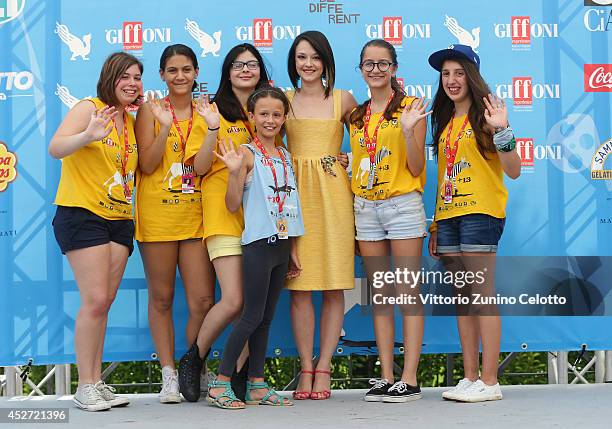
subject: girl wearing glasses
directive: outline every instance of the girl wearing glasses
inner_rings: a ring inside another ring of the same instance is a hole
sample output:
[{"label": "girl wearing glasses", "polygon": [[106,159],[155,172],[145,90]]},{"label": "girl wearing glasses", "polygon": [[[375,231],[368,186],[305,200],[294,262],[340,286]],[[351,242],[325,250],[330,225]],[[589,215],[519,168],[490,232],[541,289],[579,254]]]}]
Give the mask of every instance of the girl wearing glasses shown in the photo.
[{"label": "girl wearing glasses", "polygon": [[[366,43],[361,52],[359,67],[372,97],[356,108],[350,116],[350,138],[353,158],[351,186],[354,194],[354,212],[356,228],[356,236],[369,280],[373,278],[375,271],[387,271],[392,269],[388,260],[393,257],[395,267],[419,271],[423,239],[426,234],[425,214],[422,199],[422,194],[425,182],[425,167],[426,102],[407,96],[395,77],[398,66],[394,46],[383,40],[377,39]],[[372,380],[373,387],[366,393],[364,400],[375,402],[403,402],[419,399],[421,395],[417,380],[417,369],[420,355],[424,324],[422,310],[416,305],[403,305],[404,367],[401,379],[394,384],[393,366],[395,334],[394,329],[394,307],[389,299],[395,297],[396,292],[416,296],[419,285],[388,284],[372,291],[374,305],[373,314],[375,335],[382,368],[381,380]]]},{"label": "girl wearing glasses", "polygon": [[137,176],[136,235],[145,270],[149,292],[148,311],[150,328],[162,368],[162,387],[159,397],[161,403],[177,403],[181,401],[174,361],[174,328],[172,318],[172,308],[177,265],[185,290],[189,315],[186,332],[188,345],[193,343],[207,312],[214,303],[214,277],[212,267],[202,242],[201,176],[194,174],[193,166],[185,162],[185,147],[192,142],[201,144],[207,140],[216,141],[216,135],[207,132],[207,125],[214,128],[219,122],[219,114],[201,97],[197,104],[193,102],[192,93],[199,70],[196,55],[188,46],[179,44],[166,47],[160,59],[160,76],[168,88],[168,96],[162,100],[151,99],[140,108],[135,126],[138,143],[140,172]]},{"label": "girl wearing glasses", "polygon": [[[330,397],[331,359],[338,343],[342,327],[344,308],[344,290],[354,288],[354,224],[351,205],[352,201],[349,178],[341,162],[348,164],[348,157],[340,152],[344,131],[350,113],[357,103],[349,92],[334,88],[335,78],[335,66],[333,53],[326,37],[319,31],[306,31],[295,38],[288,55],[288,72],[295,90],[287,93],[293,109],[286,122],[287,142],[294,161],[299,192],[302,199],[306,235],[297,239],[297,249],[301,266],[301,274],[297,277],[291,272],[287,287],[291,292],[291,313],[293,329],[302,369],[299,383],[293,397],[297,400],[309,399],[324,400]],[[322,291],[322,298],[319,361],[313,369],[313,354],[315,323],[312,291]]]},{"label": "girl wearing glasses", "polygon": [[218,150],[218,142],[230,138],[236,148],[253,140],[255,130],[247,115],[245,106],[248,98],[257,87],[268,84],[269,77],[260,53],[253,45],[245,43],[233,47],[228,53],[223,61],[219,86],[212,104],[220,113],[220,124],[208,124],[208,133],[217,137],[212,140],[207,140],[202,144],[195,142],[187,146],[185,158],[193,161],[195,172],[204,176],[201,185],[202,197],[203,237],[221,289],[221,298],[207,314],[198,333],[196,341],[189,350],[181,359],[179,367],[179,381],[181,392],[188,401],[198,401],[200,394],[201,383],[200,376],[206,358],[214,341],[231,321],[235,319],[242,309],[241,235],[244,228],[243,212],[241,208],[234,212],[228,210],[225,203],[229,174],[226,165],[214,156],[213,151]]},{"label": "girl wearing glasses", "polygon": [[[439,72],[439,86],[433,102],[432,128],[434,153],[438,156],[438,182],[435,217],[430,229],[429,252],[434,257],[441,257],[448,270],[481,271],[486,273],[486,288],[479,287],[481,294],[495,295],[493,283],[497,246],[505,225],[505,210],[508,194],[503,178],[504,174],[513,179],[519,178],[521,165],[513,132],[508,123],[507,109],[504,102],[491,94],[488,86],[479,72],[480,59],[469,46],[456,44],[449,48],[435,52],[429,58],[430,65]],[[503,399],[497,377],[501,332],[501,321],[495,306],[470,306],[468,314],[458,309],[457,323],[463,355],[464,377],[455,387],[443,393],[442,398],[464,402],[477,402]],[[479,348],[482,344],[482,371],[479,378]]]}]

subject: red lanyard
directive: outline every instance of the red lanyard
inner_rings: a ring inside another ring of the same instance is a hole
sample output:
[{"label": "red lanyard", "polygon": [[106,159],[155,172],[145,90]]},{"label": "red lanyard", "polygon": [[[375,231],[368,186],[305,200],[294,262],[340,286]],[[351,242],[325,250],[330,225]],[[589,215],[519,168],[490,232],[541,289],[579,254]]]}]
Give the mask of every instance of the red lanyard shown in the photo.
[{"label": "red lanyard", "polygon": [[173,122],[176,129],[179,135],[182,146],[182,150],[184,153],[187,141],[191,132],[193,123],[194,112],[193,103],[192,106],[192,111],[191,115],[189,119],[188,127],[186,137],[184,137],[183,133],[171,102],[170,103],[169,97],[166,97],[166,101],[168,104],[173,117]]},{"label": "red lanyard", "polygon": [[363,118],[364,124],[364,138],[371,165],[375,165],[375,160],[377,141],[377,137],[379,129],[382,123],[385,119],[384,114],[392,100],[394,95],[394,91],[392,91],[387,102],[385,107],[382,113],[375,128],[372,138],[370,138],[368,129],[371,116],[371,99],[367,106],[365,114]]},{"label": "red lanyard", "polygon": [[[274,180],[275,188],[278,200],[278,205],[279,213],[282,213],[284,203],[287,197],[288,192],[286,190],[282,202],[280,199],[280,194],[276,171],[275,167],[272,161],[265,148],[258,138],[255,136],[254,143],[261,153],[264,158],[265,162],[270,168],[272,172]],[[279,147],[275,147],[282,161],[283,165],[284,176],[285,186],[288,187],[288,177],[287,162],[285,157],[282,151]]]},{"label": "red lanyard", "polygon": [[446,139],[445,145],[446,165],[446,177],[451,178],[452,170],[456,156],[459,144],[459,140],[469,120],[467,113],[465,119],[460,130],[456,137],[453,148],[450,147],[450,139],[453,126],[453,121],[455,117],[454,112],[449,123]]},{"label": "red lanyard", "polygon": [[241,109],[243,116],[247,118],[242,120],[244,125],[248,132],[251,138],[251,140],[252,142],[255,138],[254,134],[249,122],[247,113],[245,111],[241,105]]},{"label": "red lanyard", "polygon": [[[125,180],[126,175],[126,171],[129,155],[129,142],[128,137],[127,118],[127,114],[124,110],[123,115],[123,126],[124,148],[124,152],[123,156],[121,160],[121,171],[123,180]],[[119,131],[116,122],[113,117],[113,123],[118,136],[120,137]],[[127,192],[128,183],[124,183]],[[126,196],[130,196],[127,193]]]}]

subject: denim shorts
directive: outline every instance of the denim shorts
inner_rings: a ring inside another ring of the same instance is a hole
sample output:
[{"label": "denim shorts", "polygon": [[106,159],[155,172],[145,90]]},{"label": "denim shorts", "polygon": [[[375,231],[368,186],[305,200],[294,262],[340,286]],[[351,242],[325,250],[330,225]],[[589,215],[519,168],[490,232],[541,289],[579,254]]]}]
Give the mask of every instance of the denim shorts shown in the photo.
[{"label": "denim shorts", "polygon": [[470,214],[448,219],[437,221],[437,254],[467,252],[477,252],[492,253],[497,252],[497,245],[502,235],[505,223],[505,218],[497,218],[484,214]]},{"label": "denim shorts", "polygon": [[354,209],[356,229],[356,240],[363,241],[375,241],[420,238],[426,236],[426,217],[421,192],[416,191],[383,200],[369,200],[356,196],[354,200]]}]

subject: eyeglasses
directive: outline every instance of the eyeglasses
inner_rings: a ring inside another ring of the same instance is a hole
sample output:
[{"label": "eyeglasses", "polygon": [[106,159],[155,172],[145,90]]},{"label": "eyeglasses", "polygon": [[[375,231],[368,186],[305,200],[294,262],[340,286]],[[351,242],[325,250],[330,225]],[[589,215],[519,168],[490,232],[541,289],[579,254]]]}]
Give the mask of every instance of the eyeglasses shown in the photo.
[{"label": "eyeglasses", "polygon": [[375,66],[377,66],[379,71],[381,72],[385,72],[389,70],[389,69],[394,63],[384,60],[376,62],[368,60],[360,64],[360,67],[363,71],[370,72],[374,70]]},{"label": "eyeglasses", "polygon": [[237,71],[238,70],[243,70],[243,69],[246,64],[247,69],[250,70],[255,70],[259,68],[259,62],[255,60],[251,60],[251,61],[244,62],[240,61],[236,61],[232,62],[232,69]]}]

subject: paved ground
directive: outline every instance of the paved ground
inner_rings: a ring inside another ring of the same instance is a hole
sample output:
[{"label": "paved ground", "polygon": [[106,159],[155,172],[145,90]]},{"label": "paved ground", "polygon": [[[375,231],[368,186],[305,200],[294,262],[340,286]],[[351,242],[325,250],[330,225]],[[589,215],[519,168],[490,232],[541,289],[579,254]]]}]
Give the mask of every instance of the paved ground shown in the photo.
[{"label": "paved ground", "polygon": [[129,395],[132,402],[128,407],[99,413],[87,413],[72,407],[70,397],[56,398],[51,396],[29,400],[0,398],[0,408],[47,407],[58,408],[69,407],[70,424],[52,424],[20,425],[0,423],[1,428],[33,427],[38,428],[47,427],[181,429],[194,428],[237,429],[264,428],[276,429],[377,428],[452,428],[457,427],[530,429],[535,428],[612,428],[612,384],[566,386],[552,385],[528,386],[509,386],[503,388],[504,400],[477,404],[466,404],[443,401],[440,396],[444,388],[424,388],[422,400],[404,404],[368,403],[361,400],[362,390],[334,391],[331,399],[326,401],[298,401],[294,407],[280,408],[259,406],[249,407],[245,410],[222,410],[210,406],[203,400],[197,403],[183,403],[179,405],[162,405],[157,402],[156,396],[147,394]]}]

